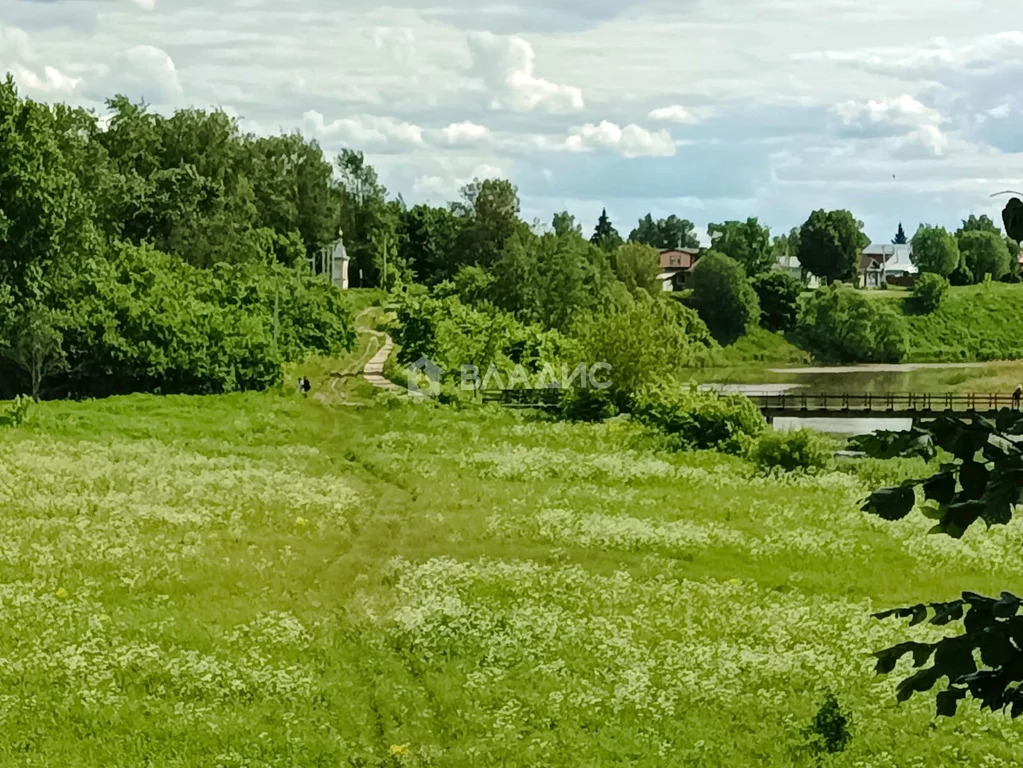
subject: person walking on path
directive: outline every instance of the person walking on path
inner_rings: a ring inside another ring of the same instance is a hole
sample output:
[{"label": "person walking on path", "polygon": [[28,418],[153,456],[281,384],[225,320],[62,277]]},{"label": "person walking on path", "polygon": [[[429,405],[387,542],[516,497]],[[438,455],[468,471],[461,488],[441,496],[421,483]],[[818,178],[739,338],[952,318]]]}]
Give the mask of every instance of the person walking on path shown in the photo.
[{"label": "person walking on path", "polygon": [[1023,398],[1023,384],[1017,386],[1017,387],[1013,393],[1013,406],[1015,409],[1019,409],[1021,402],[1021,398]]}]

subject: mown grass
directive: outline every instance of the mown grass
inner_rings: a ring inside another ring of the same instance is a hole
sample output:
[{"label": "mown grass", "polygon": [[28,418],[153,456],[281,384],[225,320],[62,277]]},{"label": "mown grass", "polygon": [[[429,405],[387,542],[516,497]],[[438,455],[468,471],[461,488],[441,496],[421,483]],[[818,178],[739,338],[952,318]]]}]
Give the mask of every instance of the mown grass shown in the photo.
[{"label": "mown grass", "polygon": [[765,478],[739,459],[710,454],[671,455],[625,421],[593,426],[533,423],[525,415],[487,409],[454,410],[388,399],[364,410],[328,406],[290,394],[187,398],[127,397],[100,402],[40,404],[21,427],[1,431],[0,604],[0,764],[26,766],[518,766],[811,765],[801,734],[829,689],[853,715],[853,742],[832,764],[842,766],[1016,765],[1021,738],[1010,721],[966,706],[961,717],[934,723],[930,699],[896,705],[893,680],[873,677],[869,652],[907,634],[904,628],[869,619],[870,611],[972,589],[987,593],[1015,586],[1021,532],[1018,524],[954,542],[923,535],[928,523],[917,515],[894,526],[859,513],[856,501],[873,485],[921,472],[920,466],[877,463],[811,478]]}]

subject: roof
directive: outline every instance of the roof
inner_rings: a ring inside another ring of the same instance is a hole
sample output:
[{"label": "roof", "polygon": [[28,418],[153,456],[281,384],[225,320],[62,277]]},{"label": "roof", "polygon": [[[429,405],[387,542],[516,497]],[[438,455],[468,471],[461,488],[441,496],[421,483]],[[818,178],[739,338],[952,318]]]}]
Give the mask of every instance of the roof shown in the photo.
[{"label": "roof", "polygon": [[699,249],[687,248],[681,249],[673,249],[661,250],[660,255],[660,265],[662,269],[691,269],[699,258],[701,252]]},{"label": "roof", "polygon": [[795,255],[784,255],[778,257],[776,263],[777,268],[782,269],[802,270],[802,264]]},{"label": "roof", "polygon": [[871,268],[873,264],[878,270],[883,260],[885,272],[899,271],[914,275],[919,271],[911,259],[912,247],[908,244],[872,243],[861,251],[860,266],[861,270]]}]

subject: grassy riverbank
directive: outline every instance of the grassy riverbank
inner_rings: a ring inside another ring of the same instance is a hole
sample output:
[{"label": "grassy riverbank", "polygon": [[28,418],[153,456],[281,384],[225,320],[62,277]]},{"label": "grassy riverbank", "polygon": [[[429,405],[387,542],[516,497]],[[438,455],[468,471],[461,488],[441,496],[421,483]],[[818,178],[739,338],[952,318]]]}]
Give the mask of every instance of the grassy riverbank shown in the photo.
[{"label": "grassy riverbank", "polygon": [[892,526],[856,510],[866,490],[922,471],[918,466],[867,463],[855,473],[769,480],[738,459],[711,454],[669,454],[624,422],[594,426],[534,423],[517,413],[381,403],[364,408],[328,407],[293,396],[237,395],[205,398],[128,397],[89,403],[49,403],[33,408],[27,424],[1,433],[4,633],[0,639],[0,763],[24,766],[160,765],[165,766],[519,766],[812,765],[803,732],[829,690],[852,715],[853,742],[833,766],[1015,765],[1022,738],[1009,720],[965,706],[961,718],[932,723],[932,700],[895,704],[893,679],[874,677],[869,652],[905,634],[904,628],[870,619],[870,611],[971,589],[990,594],[1015,584],[1021,524],[953,541],[925,536],[927,522],[917,516]]}]

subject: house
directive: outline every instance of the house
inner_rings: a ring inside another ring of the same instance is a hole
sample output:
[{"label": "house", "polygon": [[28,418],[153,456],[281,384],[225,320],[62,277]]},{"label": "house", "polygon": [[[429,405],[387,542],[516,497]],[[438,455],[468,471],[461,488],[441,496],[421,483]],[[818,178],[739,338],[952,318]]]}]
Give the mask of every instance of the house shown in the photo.
[{"label": "house", "polygon": [[806,271],[795,255],[784,255],[778,257],[777,261],[773,268],[774,270],[781,271],[799,281],[811,289],[819,287],[820,281],[818,277]]},{"label": "house", "polygon": [[909,285],[918,273],[918,269],[911,259],[912,249],[911,244],[876,244],[872,243],[861,252],[859,267],[860,284],[866,288],[877,288],[886,283]]},{"label": "house", "polygon": [[663,290],[667,292],[680,291],[685,289],[689,276],[699,259],[701,252],[699,248],[661,249],[660,256],[660,272],[658,277],[661,282]]}]

